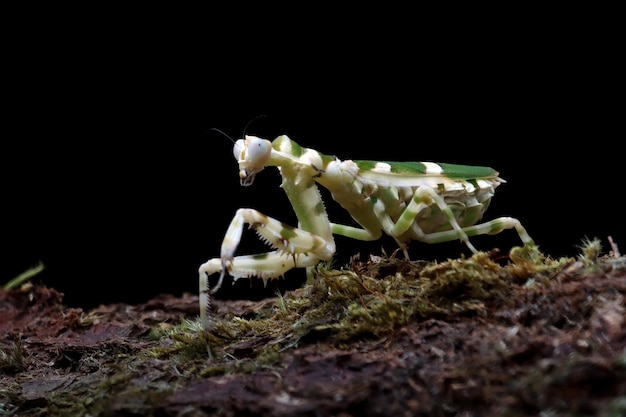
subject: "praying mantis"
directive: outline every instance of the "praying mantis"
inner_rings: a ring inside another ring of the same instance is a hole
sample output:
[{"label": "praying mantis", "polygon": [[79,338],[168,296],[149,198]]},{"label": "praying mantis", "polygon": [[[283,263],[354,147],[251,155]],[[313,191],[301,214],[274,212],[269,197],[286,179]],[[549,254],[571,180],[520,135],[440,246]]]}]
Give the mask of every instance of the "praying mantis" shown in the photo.
[{"label": "praying mantis", "polygon": [[[363,160],[342,160],[299,145],[284,134],[271,141],[248,134],[235,142],[233,152],[239,166],[239,178],[242,186],[250,186],[257,175],[266,167],[277,166],[282,178],[282,187],[298,219],[298,226],[291,226],[251,208],[238,208],[222,241],[220,257],[208,260],[199,267],[200,315],[206,330],[212,329],[213,323],[209,315],[210,295],[220,288],[227,273],[236,280],[243,277],[259,277],[265,280],[280,277],[291,268],[306,268],[309,275],[320,261],[330,261],[337,250],[333,234],[364,241],[378,240],[384,233],[393,237],[408,259],[407,244],[413,240],[428,243],[436,243],[460,240],[475,254],[477,249],[469,242],[469,237],[487,234],[496,234],[506,229],[515,229],[525,246],[534,246],[534,242],[519,221],[511,217],[500,217],[483,223],[479,223],[488,207],[496,187],[505,182],[493,168],[430,162],[394,162]],[[245,225],[249,225],[273,250],[267,253],[235,256]],[[333,223],[329,219],[318,185],[329,190],[333,199],[347,211],[358,226]],[[220,273],[216,286],[210,290],[208,277]]]}]

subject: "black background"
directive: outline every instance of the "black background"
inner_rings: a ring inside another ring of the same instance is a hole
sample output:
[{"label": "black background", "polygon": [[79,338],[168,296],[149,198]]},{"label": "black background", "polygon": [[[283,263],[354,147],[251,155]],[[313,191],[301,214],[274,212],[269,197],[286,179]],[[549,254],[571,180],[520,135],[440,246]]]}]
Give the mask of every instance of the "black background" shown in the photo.
[{"label": "black background", "polygon": [[[215,29],[209,22],[186,31],[173,30],[161,22],[137,29],[135,24],[59,26],[33,34],[24,28],[17,43],[9,41],[5,55],[3,146],[1,167],[3,192],[1,284],[41,261],[47,267],[37,280],[64,292],[66,304],[86,308],[108,302],[142,302],[159,293],[197,292],[197,268],[205,260],[218,256],[223,235],[237,207],[252,207],[288,223],[296,224],[275,168],[265,170],[250,188],[241,188],[229,138],[208,130],[216,127],[236,139],[255,116],[247,132],[272,139],[284,133],[300,144],[345,159],[418,160],[492,166],[509,182],[499,188],[485,219],[507,214],[519,218],[544,252],[554,256],[576,255],[583,237],[600,237],[606,248],[608,234],[626,251],[626,239],[621,202],[624,193],[623,156],[623,73],[610,26],[560,25],[537,21],[486,27],[467,27],[452,34],[416,29],[416,25],[359,25],[346,30],[339,19],[324,26],[319,20],[302,37],[294,38],[298,23],[249,28],[242,22],[228,29]],[[435,245],[416,243],[409,248],[413,259],[441,259],[469,252],[457,242]],[[338,237],[338,266],[356,252],[380,254],[381,244],[390,253],[395,247],[391,238],[366,244]],[[250,297],[274,293],[276,282],[263,292],[257,281],[240,280],[233,293],[228,285],[222,296]],[[479,249],[507,248],[520,242],[513,231],[496,236],[478,237],[473,241]],[[240,253],[264,250],[252,232],[244,235]],[[332,221],[349,222],[349,218],[324,194]],[[279,285],[299,285],[305,273],[297,270]]]}]

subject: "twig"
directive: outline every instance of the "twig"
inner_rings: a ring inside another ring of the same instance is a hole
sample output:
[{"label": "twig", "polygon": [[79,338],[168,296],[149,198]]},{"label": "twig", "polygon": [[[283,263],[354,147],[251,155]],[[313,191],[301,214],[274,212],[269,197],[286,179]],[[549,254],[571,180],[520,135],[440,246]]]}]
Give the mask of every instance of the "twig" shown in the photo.
[{"label": "twig", "polygon": [[32,267],[27,270],[11,280],[2,287],[4,290],[9,290],[17,288],[24,283],[29,280],[34,276],[40,273],[44,269],[44,265],[40,262],[37,266]]},{"label": "twig", "polygon": [[611,246],[613,252],[613,256],[616,258],[618,258],[620,257],[620,253],[618,248],[617,243],[615,243],[610,235],[608,236],[608,240]]}]

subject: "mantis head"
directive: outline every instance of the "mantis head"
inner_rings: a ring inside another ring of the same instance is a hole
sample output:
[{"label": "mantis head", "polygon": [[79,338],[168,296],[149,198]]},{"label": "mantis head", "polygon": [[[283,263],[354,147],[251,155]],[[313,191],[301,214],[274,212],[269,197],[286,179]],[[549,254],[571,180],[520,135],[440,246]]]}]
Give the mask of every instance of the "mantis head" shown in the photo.
[{"label": "mantis head", "polygon": [[271,154],[272,148],[272,144],[270,141],[254,136],[245,135],[245,139],[240,139],[236,141],[233,149],[233,153],[239,164],[239,173],[240,181],[242,186],[248,186],[252,184],[257,173],[263,170]]}]

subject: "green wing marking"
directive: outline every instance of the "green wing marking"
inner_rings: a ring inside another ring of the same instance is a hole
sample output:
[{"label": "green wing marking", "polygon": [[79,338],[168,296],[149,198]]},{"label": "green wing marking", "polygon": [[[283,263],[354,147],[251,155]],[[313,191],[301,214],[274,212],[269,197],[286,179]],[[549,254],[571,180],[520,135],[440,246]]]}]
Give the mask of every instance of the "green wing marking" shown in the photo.
[{"label": "green wing marking", "polygon": [[410,175],[415,174],[426,174],[426,166],[420,162],[398,162],[382,161],[362,160],[359,161],[353,161],[356,163],[360,170],[371,170],[379,163],[385,163],[390,165],[391,169],[391,173],[398,174],[406,174]]},{"label": "green wing marking", "polygon": [[447,177],[452,178],[464,179],[479,178],[493,177],[498,175],[498,172],[492,168],[488,167],[480,166],[456,165],[457,164],[438,163],[443,168],[443,172]]},{"label": "green wing marking", "polygon": [[497,171],[489,167],[462,165],[443,163],[435,163],[442,168],[441,174],[427,174],[427,168],[425,164],[421,162],[374,161],[367,160],[355,161],[361,172],[372,171],[378,163],[384,163],[390,165],[390,175],[413,176],[438,175],[456,179],[469,179],[493,177],[498,175]]}]

